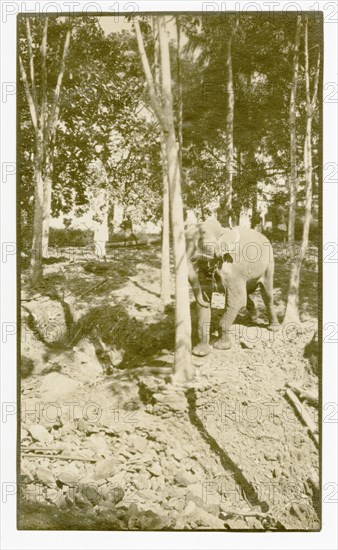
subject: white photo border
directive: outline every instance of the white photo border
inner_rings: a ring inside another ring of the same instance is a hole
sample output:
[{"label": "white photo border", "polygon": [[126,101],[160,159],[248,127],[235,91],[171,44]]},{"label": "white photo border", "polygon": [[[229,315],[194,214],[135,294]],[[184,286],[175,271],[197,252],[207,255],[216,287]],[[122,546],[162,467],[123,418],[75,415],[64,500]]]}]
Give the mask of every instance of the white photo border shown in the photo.
[{"label": "white photo border", "polygon": [[[338,423],[337,372],[337,275],[338,265],[337,252],[338,232],[337,228],[338,142],[337,138],[338,100],[337,46],[338,42],[338,1],[277,0],[249,1],[148,1],[116,1],[112,0],[78,1],[1,1],[1,216],[1,365],[1,537],[3,550],[35,549],[151,549],[155,548],[216,549],[220,548],[243,549],[277,549],[332,550],[338,548],[337,525],[338,510],[337,455],[337,427]],[[17,17],[18,13],[46,13],[50,12],[114,14],[119,15],[132,12],[189,11],[199,12],[218,11],[321,11],[324,16],[324,89],[323,128],[323,302],[323,381],[322,500],[322,528],[320,532],[202,532],[54,531],[18,531],[16,525],[17,506],[16,491],[17,461],[17,421],[16,414],[17,392],[16,359],[17,352],[16,331],[17,308],[16,253],[16,175],[16,37]],[[324,261],[330,255],[329,244],[335,246],[335,259]],[[333,324],[336,332],[331,338]],[[335,173],[332,177],[332,163]]]}]

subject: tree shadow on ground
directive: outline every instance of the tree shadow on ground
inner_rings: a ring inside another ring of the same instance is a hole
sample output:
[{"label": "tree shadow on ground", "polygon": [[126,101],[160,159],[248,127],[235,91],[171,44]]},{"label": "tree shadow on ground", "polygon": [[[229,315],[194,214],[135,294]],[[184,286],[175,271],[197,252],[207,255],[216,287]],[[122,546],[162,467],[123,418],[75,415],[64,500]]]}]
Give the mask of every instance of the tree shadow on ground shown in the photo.
[{"label": "tree shadow on ground", "polygon": [[98,348],[100,341],[110,348],[121,351],[122,361],[118,367],[122,369],[130,369],[152,364],[163,350],[173,351],[175,339],[175,327],[174,312],[170,309],[165,313],[159,313],[153,318],[151,323],[130,316],[124,305],[120,303],[114,306],[110,305],[104,305],[93,308],[79,320],[75,329],[77,336],[76,341],[87,335]]}]

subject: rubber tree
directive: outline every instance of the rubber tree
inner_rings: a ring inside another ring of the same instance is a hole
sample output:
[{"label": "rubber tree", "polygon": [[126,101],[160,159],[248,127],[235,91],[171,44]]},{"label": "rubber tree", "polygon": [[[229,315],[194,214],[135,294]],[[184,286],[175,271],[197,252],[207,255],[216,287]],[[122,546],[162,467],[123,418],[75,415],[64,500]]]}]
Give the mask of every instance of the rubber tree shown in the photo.
[{"label": "rubber tree", "polygon": [[288,228],[288,241],[290,244],[294,243],[295,235],[295,221],[296,217],[297,195],[298,182],[297,181],[297,150],[296,117],[296,102],[299,67],[299,51],[301,28],[301,15],[297,16],[296,30],[293,54],[293,72],[290,95],[289,125],[290,139],[290,177],[289,181],[290,195],[289,207]]},{"label": "rubber tree", "polygon": [[227,86],[227,111],[226,120],[225,147],[226,169],[225,205],[228,218],[228,225],[232,223],[231,217],[233,188],[233,166],[234,144],[233,131],[234,133],[234,109],[235,99],[232,62],[232,44],[234,33],[234,29],[230,31],[227,43],[226,62]]},{"label": "rubber tree", "polygon": [[28,104],[35,135],[34,168],[34,212],[30,270],[30,281],[33,286],[39,283],[42,277],[42,258],[48,255],[48,246],[49,224],[51,205],[53,158],[53,151],[56,129],[59,117],[60,101],[60,96],[67,57],[69,49],[71,34],[71,26],[67,24],[66,34],[62,51],[59,70],[52,100],[48,101],[47,75],[47,50],[48,16],[44,20],[40,50],[40,72],[39,93],[36,78],[35,63],[36,59],[33,50],[33,43],[29,17],[25,17],[28,60],[29,69],[26,71],[21,54],[19,59],[20,74]]},{"label": "rubber tree", "polygon": [[313,176],[312,153],[312,124],[317,102],[321,54],[318,46],[317,62],[315,71],[312,98],[311,96],[310,85],[309,54],[308,39],[308,19],[306,16],[304,24],[304,56],[305,60],[304,67],[306,106],[306,120],[303,156],[305,179],[305,209],[303,225],[302,241],[299,252],[291,265],[288,297],[285,317],[284,322],[299,320],[299,293],[300,273],[303,260],[307,251],[311,218],[312,202],[312,188]]},{"label": "rubber tree", "polygon": [[[164,307],[169,304],[171,300],[170,285],[170,220],[169,197],[169,180],[165,138],[162,128],[160,127],[160,149],[162,168],[163,191],[162,204],[162,245],[161,268],[161,297]],[[160,55],[158,26],[156,16],[153,16],[152,21],[154,45],[154,78],[157,97],[161,97]]]},{"label": "rubber tree", "polygon": [[174,265],[175,269],[175,356],[173,381],[177,383],[183,383],[193,378],[194,370],[191,355],[191,324],[187,260],[186,255],[181,178],[178,147],[175,134],[169,45],[165,16],[159,15],[156,19],[159,39],[161,86],[161,96],[157,94],[154,80],[145,48],[143,38],[138,20],[134,19],[134,26],[138,47],[150,97],[152,108],[157,118],[164,136],[167,163],[168,167],[170,211],[173,237]]}]

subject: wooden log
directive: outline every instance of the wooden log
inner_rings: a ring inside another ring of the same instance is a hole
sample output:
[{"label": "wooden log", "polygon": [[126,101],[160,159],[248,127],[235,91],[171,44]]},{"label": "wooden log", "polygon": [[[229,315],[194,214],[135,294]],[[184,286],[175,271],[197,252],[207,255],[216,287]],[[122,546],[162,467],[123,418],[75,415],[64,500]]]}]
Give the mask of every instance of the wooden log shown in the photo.
[{"label": "wooden log", "polygon": [[292,390],[288,388],[285,393],[290,402],[293,404],[297,411],[303,422],[307,427],[310,433],[317,445],[319,444],[319,439],[317,427],[315,423],[310,416],[295,394]]},{"label": "wooden log", "polygon": [[107,281],[109,280],[109,277],[106,277],[106,278],[88,289],[84,292],[75,298],[80,299],[91,292],[92,291],[98,288],[102,285]]},{"label": "wooden log", "polygon": [[97,459],[91,459],[87,458],[79,457],[75,455],[73,456],[67,456],[56,454],[46,454],[48,453],[38,454],[33,452],[29,452],[23,451],[23,455],[27,457],[44,458],[59,460],[65,460],[78,461],[89,462],[93,463],[97,462]]},{"label": "wooden log", "polygon": [[308,392],[299,386],[298,385],[287,382],[286,387],[290,388],[300,399],[305,400],[311,405],[315,407],[318,407],[318,398],[315,394],[311,393]]}]

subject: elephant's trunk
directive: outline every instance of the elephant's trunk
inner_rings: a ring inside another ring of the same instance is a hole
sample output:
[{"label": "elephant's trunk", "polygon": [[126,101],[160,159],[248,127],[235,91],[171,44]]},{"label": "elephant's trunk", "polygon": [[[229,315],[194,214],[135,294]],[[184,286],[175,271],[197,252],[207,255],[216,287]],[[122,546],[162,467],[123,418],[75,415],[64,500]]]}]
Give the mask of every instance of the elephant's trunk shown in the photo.
[{"label": "elephant's trunk", "polygon": [[201,307],[208,308],[210,307],[210,303],[205,301],[203,298],[201,290],[200,290],[196,293],[195,297],[196,301]]}]

